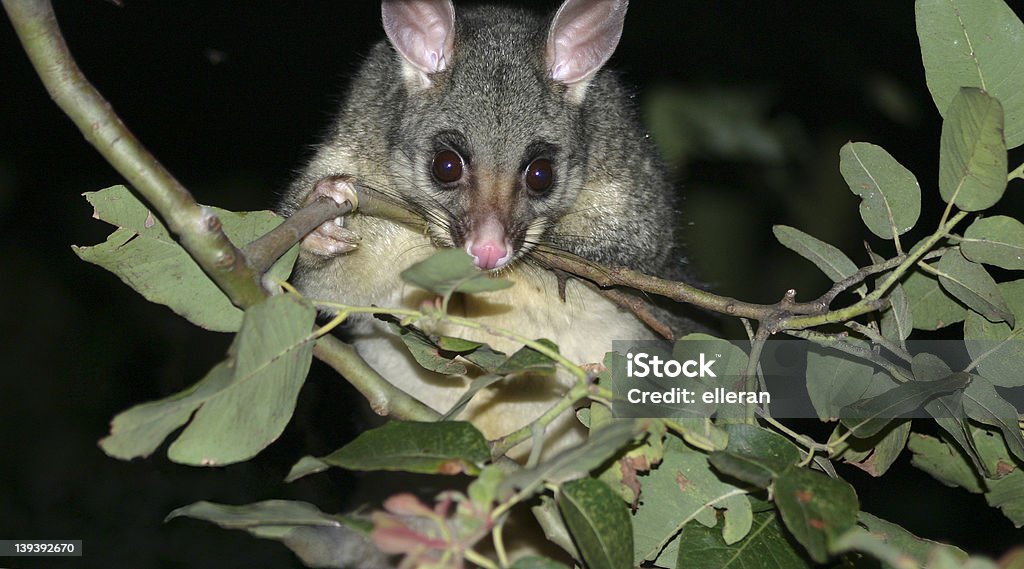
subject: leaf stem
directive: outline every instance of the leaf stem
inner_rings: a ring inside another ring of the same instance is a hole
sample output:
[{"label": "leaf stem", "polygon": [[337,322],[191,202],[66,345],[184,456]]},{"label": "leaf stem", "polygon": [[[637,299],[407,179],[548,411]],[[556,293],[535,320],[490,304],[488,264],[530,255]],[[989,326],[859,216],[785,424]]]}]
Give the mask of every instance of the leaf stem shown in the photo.
[{"label": "leaf stem", "polygon": [[889,372],[897,382],[902,383],[913,380],[913,375],[910,371],[895,364],[865,348],[851,344],[847,333],[829,334],[807,330],[786,330],[785,334],[807,340],[824,347],[837,350],[871,362]]},{"label": "leaf stem", "polygon": [[684,528],[686,524],[694,520],[704,509],[712,507],[715,504],[735,496],[747,494],[747,490],[737,488],[713,499],[706,502],[696,509],[676,526],[676,528],[665,537],[644,559],[651,562],[668,544]]},{"label": "leaf stem", "polygon": [[912,356],[903,348],[886,338],[875,329],[864,325],[854,321],[846,322],[847,327],[864,336],[889,351],[902,360],[908,363],[912,362]]},{"label": "leaf stem", "polygon": [[502,568],[507,568],[509,565],[509,560],[504,543],[503,534],[504,518],[502,521],[494,525],[492,529],[492,541],[496,553],[498,557],[499,563]]},{"label": "leaf stem", "polygon": [[498,439],[492,443],[492,457],[496,458],[504,455],[517,445],[531,437],[534,431],[535,426],[540,426],[545,428],[560,415],[570,409],[578,402],[586,398],[590,392],[589,388],[585,384],[575,386],[554,405],[539,417],[528,425]]},{"label": "leaf stem", "polygon": [[467,560],[485,569],[500,569],[498,564],[484,557],[479,553],[471,549],[467,549],[464,554]]},{"label": "leaf stem", "polygon": [[828,445],[816,442],[811,437],[796,432],[786,426],[766,413],[759,411],[759,414],[763,420],[784,434],[788,436],[798,443],[804,446],[813,453],[815,451],[827,452],[829,449]]},{"label": "leaf stem", "polygon": [[1024,163],[1023,163],[1015,169],[1009,173],[1008,178],[1008,182],[1010,182],[1017,178],[1024,179]]}]

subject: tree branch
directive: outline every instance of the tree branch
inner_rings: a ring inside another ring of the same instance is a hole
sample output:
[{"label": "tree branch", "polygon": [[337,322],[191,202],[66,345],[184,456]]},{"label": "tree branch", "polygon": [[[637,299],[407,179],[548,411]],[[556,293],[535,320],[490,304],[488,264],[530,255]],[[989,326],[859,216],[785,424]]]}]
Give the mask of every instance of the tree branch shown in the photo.
[{"label": "tree branch", "polygon": [[367,400],[375,413],[384,416],[394,416],[405,420],[428,421],[438,421],[440,414],[393,385],[381,376],[362,359],[351,345],[345,343],[333,336],[327,335],[319,339],[314,348],[314,355],[326,363],[347,379]]},{"label": "tree branch", "polygon": [[270,232],[245,246],[243,251],[251,267],[260,274],[265,273],[275,262],[309,233],[327,221],[354,211],[354,206],[348,202],[340,205],[328,197],[322,196],[287,219]]},{"label": "tree branch", "polygon": [[248,266],[244,256],[223,233],[219,218],[208,209],[198,204],[188,192],[133,135],[114,112],[111,106],[87,80],[73,59],[59,29],[51,4],[48,0],[3,0],[3,5],[30,60],[53,100],[76,125],[86,138],[104,157],[157,211],[193,258],[235,304],[243,308],[253,305],[266,297],[258,279],[259,275]]}]

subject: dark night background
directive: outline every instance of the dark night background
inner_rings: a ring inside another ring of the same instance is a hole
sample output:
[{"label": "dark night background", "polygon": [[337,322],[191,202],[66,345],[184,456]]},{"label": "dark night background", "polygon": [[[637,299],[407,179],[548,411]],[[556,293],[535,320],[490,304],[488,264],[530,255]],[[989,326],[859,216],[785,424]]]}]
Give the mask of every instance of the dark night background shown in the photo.
[{"label": "dark night background", "polygon": [[[6,558],[3,567],[299,567],[284,546],[191,520],[161,521],[170,510],[201,499],[236,504],[274,498],[310,500],[328,512],[342,509],[348,478],[341,474],[320,475],[290,486],[279,481],[301,454],[323,454],[341,445],[352,430],[354,395],[327,373],[316,374],[304,389],[295,419],[281,440],[250,463],[209,471],[171,464],[159,451],[147,460],[124,463],[106,457],[96,445],[116,413],[138,403],[168,395],[193,383],[222,357],[230,338],[196,329],[163,307],[149,304],[102,269],[78,261],[69,246],[101,242],[111,229],[94,219],[81,194],[122,182],[48,98],[7,23],[0,27],[0,83],[4,100],[0,122],[0,330],[0,366],[0,539],[85,539],[85,558],[71,560]],[[687,196],[686,209],[691,256],[717,290],[749,300],[774,302],[791,286],[808,298],[825,289],[825,280],[807,263],[781,249],[770,236],[772,223],[791,224],[837,245],[864,262],[857,202],[838,174],[838,148],[849,139],[881,144],[918,176],[927,202],[935,197],[940,120],[926,91],[910,1],[868,0],[858,2],[638,0],[632,4],[622,43],[612,62],[637,89],[639,101],[651,108],[653,130],[668,150]],[[268,209],[319,134],[362,54],[381,35],[377,2],[215,2],[126,0],[123,9],[101,0],[55,1],[68,43],[84,71],[144,143],[202,202],[232,209]],[[998,555],[1024,539],[1008,520],[975,495],[943,486],[911,467],[905,455],[888,475],[876,480],[846,466],[839,471],[856,485],[865,510],[897,522],[924,537],[953,542],[972,552]],[[1020,187],[998,207],[1021,211]],[[933,226],[937,213],[926,209],[920,225]],[[556,0],[532,3],[547,9]]]}]

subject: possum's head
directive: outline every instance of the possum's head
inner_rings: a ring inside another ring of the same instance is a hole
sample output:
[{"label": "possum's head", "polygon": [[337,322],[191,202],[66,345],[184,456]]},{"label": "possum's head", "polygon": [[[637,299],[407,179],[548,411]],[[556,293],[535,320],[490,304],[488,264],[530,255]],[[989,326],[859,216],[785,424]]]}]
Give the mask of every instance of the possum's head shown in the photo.
[{"label": "possum's head", "polygon": [[431,235],[440,245],[463,248],[481,270],[501,269],[544,240],[545,233],[558,219],[569,214],[586,178],[585,169],[601,166],[588,163],[587,121],[581,104],[591,81],[612,54],[621,35],[627,0],[566,0],[552,19],[511,8],[481,7],[456,15],[451,0],[384,0],[382,9],[384,26],[401,71],[406,97],[390,136],[393,177],[405,196],[426,217]]}]

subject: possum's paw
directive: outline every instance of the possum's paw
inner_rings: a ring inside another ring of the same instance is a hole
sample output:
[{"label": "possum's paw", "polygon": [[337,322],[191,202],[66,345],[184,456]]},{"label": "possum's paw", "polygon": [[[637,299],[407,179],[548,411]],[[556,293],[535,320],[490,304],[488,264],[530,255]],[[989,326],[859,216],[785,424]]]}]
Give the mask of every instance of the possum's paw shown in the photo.
[{"label": "possum's paw", "polygon": [[[357,248],[360,237],[355,233],[344,227],[344,216],[325,222],[303,239],[302,246],[309,251],[320,256],[332,257],[347,253]],[[308,204],[323,196],[328,197],[340,205],[347,201],[353,204],[357,203],[356,193],[351,178],[344,176],[330,176],[319,181],[304,203]]]}]

